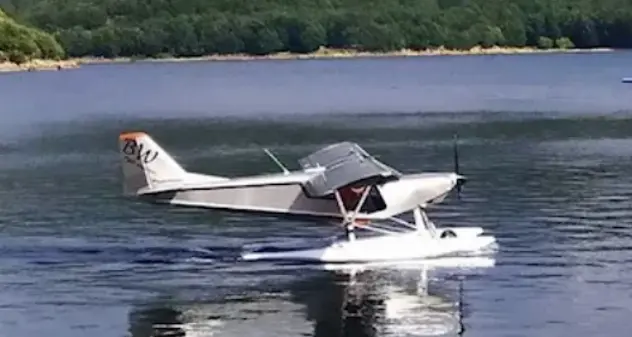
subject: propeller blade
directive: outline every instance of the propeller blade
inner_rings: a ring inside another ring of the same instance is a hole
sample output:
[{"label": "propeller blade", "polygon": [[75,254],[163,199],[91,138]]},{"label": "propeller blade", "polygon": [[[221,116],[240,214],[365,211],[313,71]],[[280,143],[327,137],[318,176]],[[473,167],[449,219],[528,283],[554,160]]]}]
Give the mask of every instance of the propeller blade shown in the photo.
[{"label": "propeller blade", "polygon": [[[457,175],[461,175],[459,163],[458,142],[458,136],[456,133],[454,136],[453,148],[454,166],[454,171]],[[465,182],[464,178],[459,177],[457,180],[456,186],[457,194],[457,198],[460,199],[461,195],[462,186],[463,186]]]},{"label": "propeller blade", "polygon": [[456,174],[460,174],[459,168],[458,144],[457,146],[458,139],[458,135],[455,134],[454,137],[453,146],[454,166],[454,171]]}]

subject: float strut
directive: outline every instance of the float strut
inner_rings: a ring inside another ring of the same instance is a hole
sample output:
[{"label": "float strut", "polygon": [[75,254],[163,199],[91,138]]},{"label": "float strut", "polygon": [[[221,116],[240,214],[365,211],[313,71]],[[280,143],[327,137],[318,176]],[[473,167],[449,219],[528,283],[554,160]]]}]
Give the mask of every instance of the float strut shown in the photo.
[{"label": "float strut", "polygon": [[355,239],[355,235],[354,228],[355,226],[351,223],[350,223],[346,225],[346,233],[348,241],[354,241]]}]

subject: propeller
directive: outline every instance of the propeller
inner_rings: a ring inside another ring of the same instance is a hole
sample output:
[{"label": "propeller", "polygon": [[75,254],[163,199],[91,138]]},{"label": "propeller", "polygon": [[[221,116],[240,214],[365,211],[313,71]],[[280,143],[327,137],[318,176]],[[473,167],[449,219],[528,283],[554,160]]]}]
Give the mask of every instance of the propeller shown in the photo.
[{"label": "propeller", "polygon": [[466,181],[465,177],[462,177],[461,174],[459,167],[459,163],[458,142],[458,136],[456,133],[454,136],[453,148],[454,164],[454,171],[458,176],[456,184],[457,196],[458,199],[460,199],[461,192],[462,188]]}]

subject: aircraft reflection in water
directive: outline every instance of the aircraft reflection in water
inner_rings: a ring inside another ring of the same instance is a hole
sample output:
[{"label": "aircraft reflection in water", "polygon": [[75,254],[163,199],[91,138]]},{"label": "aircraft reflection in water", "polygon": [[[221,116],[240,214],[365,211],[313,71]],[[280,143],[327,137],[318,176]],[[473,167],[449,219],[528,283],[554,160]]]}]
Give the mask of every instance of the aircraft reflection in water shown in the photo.
[{"label": "aircraft reflection in water", "polygon": [[495,262],[492,258],[468,257],[464,258],[437,259],[430,263],[378,267],[372,266],[365,268],[350,265],[333,267],[325,266],[326,271],[316,271],[316,276],[298,280],[290,286],[289,292],[282,289],[241,297],[226,299],[221,302],[165,305],[157,304],[132,311],[130,319],[130,333],[132,337],[169,336],[195,337],[202,336],[321,336],[325,337],[342,336],[458,336],[462,329],[462,302],[467,300],[467,294],[460,291],[461,281],[454,279],[431,281],[427,272],[445,268],[456,267],[457,275],[462,268],[479,268],[492,267]]}]

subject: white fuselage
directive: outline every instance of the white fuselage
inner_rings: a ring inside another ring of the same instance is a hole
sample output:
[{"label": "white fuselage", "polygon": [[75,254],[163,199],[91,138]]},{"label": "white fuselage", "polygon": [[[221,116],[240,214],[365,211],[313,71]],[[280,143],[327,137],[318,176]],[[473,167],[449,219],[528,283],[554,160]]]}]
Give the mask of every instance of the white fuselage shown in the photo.
[{"label": "white fuselage", "polygon": [[[308,173],[295,172],[288,174],[277,174],[219,180],[211,178],[206,182],[203,175],[197,175],[188,180],[166,186],[164,193],[154,187],[146,196],[152,201],[180,206],[198,207],[245,212],[258,212],[285,215],[314,216],[318,217],[339,218],[343,216],[334,197],[310,197],[300,183]],[[434,200],[440,201],[455,186],[458,175],[451,173],[423,173],[404,176],[400,179],[375,186],[377,193],[368,197],[366,205],[358,215],[357,219],[385,219],[407,211],[419,205],[430,203]]]},{"label": "white fuselage", "polygon": [[[343,142],[327,146],[299,160],[302,170],[291,172],[284,169],[283,173],[258,175],[243,177],[225,177],[195,173],[186,170],[145,132],[124,132],[119,137],[119,148],[122,162],[123,184],[124,193],[157,202],[181,206],[199,207],[244,212],[261,212],[274,214],[340,218],[356,207],[349,205],[362,204],[355,219],[385,219],[408,211],[419,205],[425,205],[441,199],[456,185],[459,176],[454,173],[427,173],[404,175],[376,160],[356,144]],[[357,196],[357,189],[367,188],[371,190],[366,198]],[[343,191],[345,200],[341,202]]]}]

